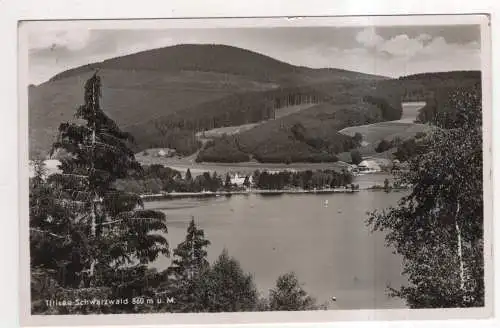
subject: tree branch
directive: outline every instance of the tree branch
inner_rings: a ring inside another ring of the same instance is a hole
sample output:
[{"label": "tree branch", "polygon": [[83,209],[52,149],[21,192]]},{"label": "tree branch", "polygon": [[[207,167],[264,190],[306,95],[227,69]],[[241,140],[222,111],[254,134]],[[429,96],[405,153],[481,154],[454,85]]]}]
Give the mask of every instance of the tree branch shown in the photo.
[{"label": "tree branch", "polygon": [[47,234],[56,238],[63,239],[67,237],[68,236],[63,236],[52,233],[48,231],[38,229],[34,228],[30,228],[30,231],[41,233]]}]

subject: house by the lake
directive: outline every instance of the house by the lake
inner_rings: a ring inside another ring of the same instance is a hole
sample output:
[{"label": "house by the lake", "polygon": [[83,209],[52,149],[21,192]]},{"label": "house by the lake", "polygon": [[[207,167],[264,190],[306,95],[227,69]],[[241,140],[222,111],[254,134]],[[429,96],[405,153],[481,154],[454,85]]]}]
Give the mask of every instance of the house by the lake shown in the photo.
[{"label": "house by the lake", "polygon": [[249,183],[252,184],[253,182],[253,180],[252,175],[247,175],[239,173],[235,172],[237,173],[230,173],[229,175],[231,180],[231,184],[239,186],[243,186],[244,183],[247,176],[248,176],[249,180]]},{"label": "house by the lake", "polygon": [[382,170],[381,166],[377,163],[377,161],[369,159],[366,159],[359,163],[358,166],[359,173],[374,173],[381,172]]}]

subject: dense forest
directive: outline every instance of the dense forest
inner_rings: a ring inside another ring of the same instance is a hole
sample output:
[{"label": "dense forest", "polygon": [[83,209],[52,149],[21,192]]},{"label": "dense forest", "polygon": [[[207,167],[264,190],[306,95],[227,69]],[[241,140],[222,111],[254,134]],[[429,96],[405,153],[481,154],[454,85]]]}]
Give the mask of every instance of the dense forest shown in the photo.
[{"label": "dense forest", "polygon": [[449,118],[452,120],[458,113],[455,106],[450,100],[457,89],[465,92],[472,90],[481,97],[481,82],[477,80],[477,82],[467,86],[453,87],[442,87],[436,90],[433,94],[433,96],[428,99],[426,104],[420,111],[417,120],[418,122],[427,123],[438,123],[438,121],[444,122]]}]

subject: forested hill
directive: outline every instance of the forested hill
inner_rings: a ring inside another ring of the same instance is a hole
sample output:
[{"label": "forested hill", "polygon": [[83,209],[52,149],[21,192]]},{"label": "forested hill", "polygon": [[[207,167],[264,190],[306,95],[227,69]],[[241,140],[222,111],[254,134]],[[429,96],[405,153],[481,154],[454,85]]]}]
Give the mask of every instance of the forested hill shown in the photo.
[{"label": "forested hill", "polygon": [[412,80],[427,81],[436,81],[457,80],[472,79],[476,79],[481,80],[481,71],[477,71],[471,70],[473,71],[459,71],[441,72],[437,72],[423,73],[410,75],[399,77],[399,80],[404,81]]},{"label": "forested hill", "polygon": [[225,74],[240,75],[260,81],[275,82],[305,82],[318,79],[364,78],[375,79],[384,79],[385,77],[360,73],[338,69],[317,69],[295,66],[255,52],[248,50],[226,45],[202,44],[182,44],[179,45],[150,50],[124,56],[118,57],[68,70],[53,77],[50,81],[54,81],[92,71],[96,68],[122,70],[148,70],[168,72],[191,71],[225,73]]},{"label": "forested hill", "polygon": [[437,94],[442,93],[442,90],[447,89],[453,90],[457,88],[471,88],[481,83],[481,71],[453,71],[449,72],[444,72],[424,73],[399,77],[397,80],[387,81],[388,84],[400,84],[400,87],[404,88],[403,100],[412,101],[424,101],[428,102],[433,100]]},{"label": "forested hill", "polygon": [[[462,85],[476,80],[474,73],[453,72],[449,73],[423,74],[397,79],[331,68],[317,69],[295,66],[252,51],[224,45],[202,45],[186,44],[145,51],[79,67],[58,74],[48,81],[37,86],[29,86],[29,113],[30,157],[42,157],[46,155],[57,135],[57,129],[60,123],[74,120],[74,109],[83,102],[83,84],[98,68],[102,83],[102,99],[103,109],[120,127],[134,135],[137,141],[134,150],[163,147],[175,148],[180,154],[193,154],[200,146],[195,136],[196,132],[216,128],[267,121],[277,119],[274,111],[291,106],[313,104],[317,105],[288,117],[279,118],[279,123],[270,123],[258,129],[263,145],[276,140],[283,140],[283,144],[275,145],[280,149],[289,149],[284,145],[290,143],[290,128],[300,121],[307,129],[332,130],[330,135],[320,135],[330,141],[333,148],[342,148],[345,143],[333,128],[341,128],[387,120],[398,120],[401,114],[401,100],[414,97],[420,98],[428,91],[444,85]],[[320,149],[322,159],[325,147],[315,148],[301,140],[296,141],[293,149]],[[257,149],[262,147],[246,142],[246,148]],[[272,127],[276,124],[280,127],[280,137]],[[257,131],[248,131],[247,136],[255,135]],[[442,75],[446,79],[435,79]]]},{"label": "forested hill", "polygon": [[[188,44],[156,49],[107,60],[68,70],[37,86],[29,86],[29,105],[30,155],[45,156],[57,134],[57,128],[60,122],[73,120],[73,109],[83,102],[83,85],[97,67],[102,80],[102,108],[124,129],[161,118],[168,118],[175,112],[175,117],[183,119],[189,112],[189,118],[195,120],[205,112],[213,110],[215,104],[222,104],[215,114],[224,119],[225,125],[238,122],[227,121],[226,117],[236,117],[233,112],[245,110],[253,122],[265,119],[266,112],[258,111],[263,94],[275,90],[280,97],[287,97],[283,90],[306,99],[327,93],[334,98],[341,98],[343,103],[358,102],[344,95],[345,86],[359,86],[369,91],[368,83],[377,83],[387,78],[383,77],[337,69],[315,69],[294,66],[248,50],[222,45],[196,45]],[[154,127],[141,142],[138,148],[151,146],[166,138]],[[192,134],[184,128],[174,136],[169,136],[174,140],[183,140]],[[190,145],[184,152],[193,151]]]}]

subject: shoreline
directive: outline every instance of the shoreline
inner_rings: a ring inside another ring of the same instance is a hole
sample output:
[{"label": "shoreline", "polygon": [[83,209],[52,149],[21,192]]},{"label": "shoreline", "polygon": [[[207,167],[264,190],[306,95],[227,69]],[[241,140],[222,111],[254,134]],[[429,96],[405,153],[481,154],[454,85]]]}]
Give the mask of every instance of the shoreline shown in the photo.
[{"label": "shoreline", "polygon": [[[222,197],[230,197],[234,195],[252,195],[250,194],[269,196],[273,196],[291,194],[325,194],[348,193],[355,193],[363,191],[376,192],[386,192],[383,188],[366,187],[368,188],[352,189],[345,189],[339,188],[308,190],[263,190],[255,189],[238,191],[196,192],[163,192],[156,194],[144,194],[139,197],[146,202],[150,201],[165,200],[188,198],[199,198]],[[400,192],[408,190],[408,188],[391,188],[389,192]]]},{"label": "shoreline", "polygon": [[265,195],[273,195],[296,194],[323,194],[346,193],[355,193],[361,191],[359,190],[333,188],[331,189],[301,190],[262,190],[256,189],[240,191],[228,191],[206,192],[164,192],[156,194],[150,194],[140,195],[141,199],[145,201],[150,201],[181,198],[193,198],[216,197],[223,197],[221,196],[229,197],[233,195],[248,195],[252,194]]}]

